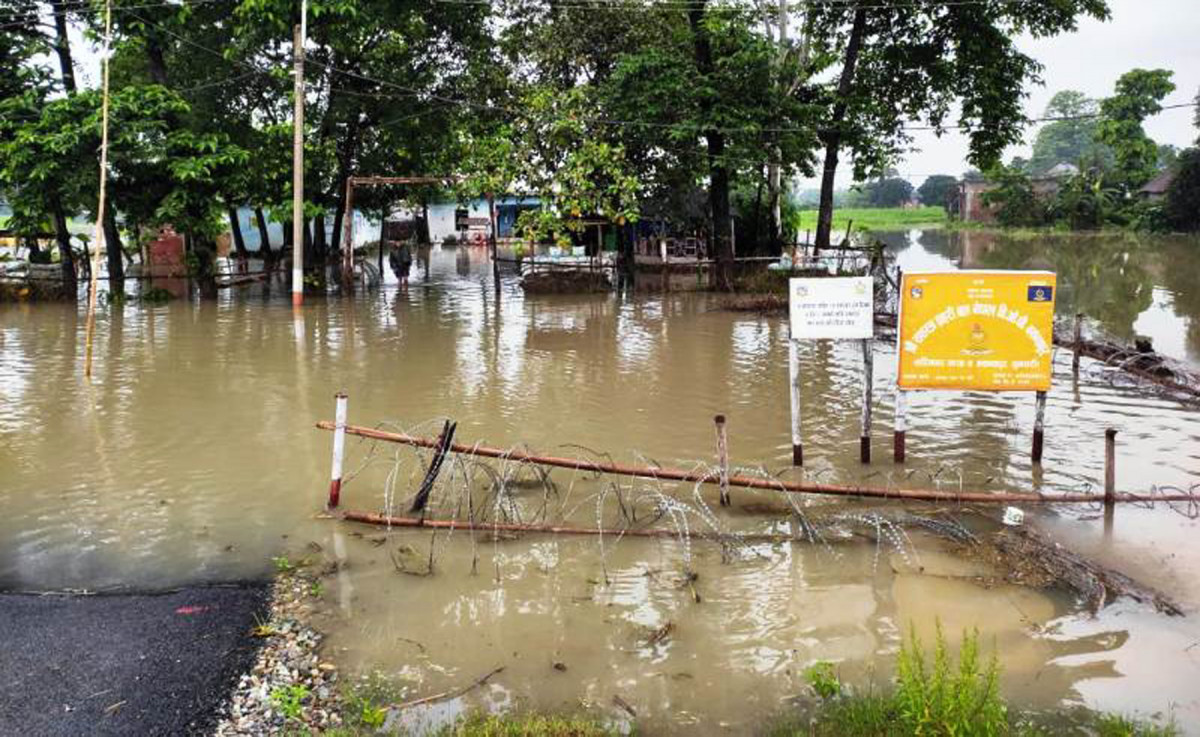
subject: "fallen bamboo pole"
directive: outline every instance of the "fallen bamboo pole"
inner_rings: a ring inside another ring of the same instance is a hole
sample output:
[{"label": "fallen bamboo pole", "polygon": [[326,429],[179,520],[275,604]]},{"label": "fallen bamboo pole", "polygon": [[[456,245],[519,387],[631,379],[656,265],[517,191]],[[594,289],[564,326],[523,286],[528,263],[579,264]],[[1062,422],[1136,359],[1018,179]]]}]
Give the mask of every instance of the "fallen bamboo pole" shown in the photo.
[{"label": "fallen bamboo pole", "polygon": [[[1080,493],[1065,493],[1046,495],[1027,492],[999,491],[966,491],[956,492],[790,482],[781,480],[737,475],[728,477],[728,485],[733,486],[796,493],[805,493],[857,498],[870,498],[951,503],[1021,503],[1036,504],[1059,503],[1104,503],[1103,495]],[[621,475],[660,480],[720,485],[720,475],[709,470],[686,470],[661,467],[635,466],[562,457],[536,455],[519,450],[453,443],[448,450],[457,453],[604,474]],[[359,437],[426,448],[438,448],[439,440],[351,425],[345,425],[345,433]],[[1114,501],[1122,503],[1197,502],[1199,497],[1189,494],[1141,495],[1123,492],[1113,494]],[[325,430],[335,430],[335,423],[320,420],[315,427]]]}]

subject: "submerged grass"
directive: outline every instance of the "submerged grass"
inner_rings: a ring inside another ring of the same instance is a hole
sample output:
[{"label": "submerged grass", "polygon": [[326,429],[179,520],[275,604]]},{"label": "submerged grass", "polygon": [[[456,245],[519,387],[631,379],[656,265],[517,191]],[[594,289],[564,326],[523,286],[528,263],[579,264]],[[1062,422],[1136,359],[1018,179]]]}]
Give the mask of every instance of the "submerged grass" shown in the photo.
[{"label": "submerged grass", "polygon": [[[915,208],[845,208],[835,209],[833,216],[832,233],[843,234],[851,223],[854,230],[886,230],[918,225],[929,226],[944,225],[948,220],[945,210],[939,207],[919,207]],[[818,214],[816,210],[802,210],[798,216],[798,230],[802,235],[806,230],[815,233]],[[840,234],[833,239],[840,240]]]},{"label": "submerged grass", "polygon": [[529,714],[504,716],[490,715],[474,715],[438,732],[439,737],[604,737],[620,733],[597,722],[584,719]]},{"label": "submerged grass", "polygon": [[995,653],[984,664],[979,657],[978,632],[964,633],[956,664],[951,657],[939,623],[932,658],[927,656],[914,630],[902,645],[898,658],[895,688],[891,694],[873,693],[855,694],[838,681],[831,664],[821,662],[807,669],[806,676],[821,702],[813,710],[787,715],[769,725],[764,733],[770,737],[831,736],[864,737],[970,736],[989,737],[1005,735],[1036,736],[1066,734],[1094,735],[1098,737],[1170,737],[1179,733],[1173,723],[1162,726],[1147,721],[1081,709],[1065,714],[1031,715],[1013,713],[999,693],[999,665]]}]

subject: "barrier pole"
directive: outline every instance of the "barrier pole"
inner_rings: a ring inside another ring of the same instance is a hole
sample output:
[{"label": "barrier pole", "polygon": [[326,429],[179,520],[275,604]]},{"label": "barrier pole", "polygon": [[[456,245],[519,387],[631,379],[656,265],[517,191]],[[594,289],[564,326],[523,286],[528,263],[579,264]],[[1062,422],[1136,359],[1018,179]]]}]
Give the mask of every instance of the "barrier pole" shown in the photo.
[{"label": "barrier pole", "polygon": [[731,502],[729,490],[729,469],[728,448],[726,426],[726,417],[722,414],[717,414],[714,419],[716,429],[717,445],[717,456],[720,478],[720,506],[730,506]]},{"label": "barrier pole", "polygon": [[906,458],[907,402],[907,392],[897,388],[895,407],[895,419],[893,443],[893,457],[894,463],[904,463]]},{"label": "barrier pole", "polygon": [[862,347],[864,362],[864,380],[861,417],[860,458],[862,463],[867,464],[871,463],[871,438],[873,375],[873,352],[872,339],[862,340]]},{"label": "barrier pole", "polygon": [[801,428],[801,405],[799,355],[798,341],[789,338],[789,368],[792,450],[793,466],[803,467],[803,454]]},{"label": "barrier pole", "polygon": [[1105,430],[1105,481],[1104,504],[1104,517],[1106,530],[1111,532],[1115,510],[1116,497],[1115,492],[1115,440],[1117,432],[1113,427]]},{"label": "barrier pole", "polygon": [[1044,390],[1036,392],[1035,407],[1035,417],[1031,455],[1033,463],[1040,464],[1043,456],[1044,432],[1044,424],[1047,394]]},{"label": "barrier pole", "polygon": [[1078,378],[1082,345],[1082,331],[1083,313],[1076,313],[1074,320],[1073,351],[1072,368],[1073,375]]},{"label": "barrier pole", "polygon": [[329,492],[328,508],[332,509],[339,506],[342,481],[345,443],[348,397],[343,391],[334,396],[336,400],[335,425],[333,443],[331,481]]}]

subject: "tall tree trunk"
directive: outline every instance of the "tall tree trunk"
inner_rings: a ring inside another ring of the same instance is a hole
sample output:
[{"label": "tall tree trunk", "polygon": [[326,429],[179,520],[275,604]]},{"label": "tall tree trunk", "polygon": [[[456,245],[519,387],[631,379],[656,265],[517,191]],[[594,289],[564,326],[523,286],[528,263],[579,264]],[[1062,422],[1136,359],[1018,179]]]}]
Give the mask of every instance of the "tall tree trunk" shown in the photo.
[{"label": "tall tree trunk", "polygon": [[312,228],[306,217],[302,229],[302,237],[303,243],[297,246],[303,248],[305,271],[309,273],[315,273],[314,266],[316,265],[314,261],[314,248]]},{"label": "tall tree trunk", "polygon": [[[334,223],[332,237],[332,252],[340,253],[347,194],[346,183],[352,172],[353,162],[359,140],[360,122],[360,115],[356,110],[350,122],[348,131],[340,147],[338,167],[338,175],[335,181],[339,183],[339,189],[336,195],[337,206],[334,215]],[[351,249],[354,244],[348,244]]]},{"label": "tall tree trunk", "polygon": [[116,221],[115,213],[113,207],[107,207],[103,225],[106,250],[107,268],[109,280],[109,291],[114,294],[124,294],[124,270],[123,247]]},{"label": "tall tree trunk", "polygon": [[821,135],[826,147],[820,197],[817,229],[814,252],[830,246],[832,224],[834,183],[842,137],[842,130],[866,23],[866,10],[860,7],[856,10],[838,88],[838,95],[829,127]]},{"label": "tall tree trunk", "polygon": [[418,225],[418,236],[422,244],[430,244],[431,240],[429,222],[429,206],[427,201],[422,201],[422,214],[421,219]]},{"label": "tall tree trunk", "polygon": [[147,66],[147,72],[153,83],[163,86],[168,86],[167,68],[163,49],[156,39],[148,36],[145,41],[145,47]]},{"label": "tall tree trunk", "polygon": [[78,289],[75,265],[70,239],[65,212],[60,201],[56,198],[51,201],[52,218],[54,223],[56,240],[60,258],[64,296],[73,302],[78,299]]},{"label": "tall tree trunk", "polygon": [[[780,145],[771,146],[768,170],[768,202],[770,213],[770,229],[767,253],[771,255],[780,255],[782,248],[782,151]],[[783,78],[783,71],[788,51],[788,20],[787,16],[788,0],[779,0],[777,12],[778,39],[777,76],[780,88],[779,93],[783,96],[790,94],[789,86]]]},{"label": "tall tree trunk", "polygon": [[236,253],[244,263],[249,256],[242,231],[240,225],[237,208],[231,205],[227,207],[228,218],[230,223],[231,233]]},{"label": "tall tree trunk", "polygon": [[216,299],[218,292],[215,266],[216,244],[206,237],[189,234],[187,239],[192,245],[192,252],[196,259],[197,269],[194,275],[201,299]]},{"label": "tall tree trunk", "polygon": [[[726,142],[724,134],[715,128],[710,128],[704,132],[710,180],[710,203],[713,225],[712,239],[715,247],[716,265],[716,287],[722,290],[732,290],[733,246],[731,236],[730,194],[730,183],[728,170],[723,160]],[[711,43],[704,22],[706,10],[706,0],[701,0],[689,9],[688,15],[693,37],[693,47],[696,64],[702,78],[709,78],[714,72]],[[715,102],[713,95],[706,95],[701,101],[701,114],[703,119],[711,121]]]},{"label": "tall tree trunk", "polygon": [[325,216],[322,212],[314,217],[312,223],[312,251],[314,255],[314,264],[326,265],[328,261],[328,240],[326,232],[326,223]]},{"label": "tall tree trunk", "polygon": [[66,94],[70,95],[75,93],[76,87],[68,29],[66,4],[65,0],[54,0],[52,4],[55,24],[55,38],[54,49],[59,62],[62,85]]},{"label": "tall tree trunk", "polygon": [[260,243],[259,249],[261,258],[263,259],[266,270],[270,271],[273,267],[273,260],[268,227],[263,211],[261,207],[255,207],[254,212]]}]

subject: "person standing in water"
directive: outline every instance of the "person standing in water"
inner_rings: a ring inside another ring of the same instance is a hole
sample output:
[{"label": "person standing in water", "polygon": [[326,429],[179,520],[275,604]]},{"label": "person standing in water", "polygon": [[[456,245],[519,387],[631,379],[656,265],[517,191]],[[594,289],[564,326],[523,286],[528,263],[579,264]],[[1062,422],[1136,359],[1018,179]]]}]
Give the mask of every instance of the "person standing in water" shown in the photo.
[{"label": "person standing in water", "polygon": [[403,285],[407,285],[413,259],[411,247],[407,241],[402,241],[398,246],[392,249],[389,258],[389,263],[399,282]]}]

